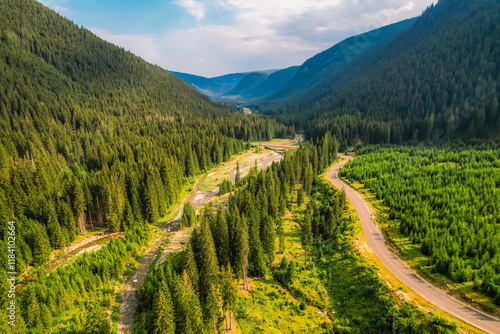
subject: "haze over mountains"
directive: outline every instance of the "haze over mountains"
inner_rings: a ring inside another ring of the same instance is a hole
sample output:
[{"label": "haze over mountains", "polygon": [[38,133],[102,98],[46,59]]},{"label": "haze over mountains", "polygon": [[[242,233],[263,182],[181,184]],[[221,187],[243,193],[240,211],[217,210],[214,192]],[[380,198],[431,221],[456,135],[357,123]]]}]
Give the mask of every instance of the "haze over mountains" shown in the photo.
[{"label": "haze over mountains", "polygon": [[[498,151],[500,131],[500,0],[441,0],[418,17],[352,37],[298,65],[286,69],[229,74],[211,79],[183,73],[171,73],[99,38],[33,0],[4,0],[0,2],[0,251],[0,290],[7,292],[8,222],[16,221],[15,272],[36,272],[39,276],[19,293],[16,329],[6,328],[7,293],[0,294],[0,333],[88,333],[94,319],[106,324],[113,301],[120,301],[122,279],[134,271],[152,236],[152,225],[181,209],[196,181],[244,150],[262,155],[251,143],[281,138],[294,139],[296,129],[303,131],[306,141],[284,155],[283,161],[259,173],[252,160],[243,164],[249,175],[240,179],[239,160],[234,159],[239,181],[218,212],[190,213],[202,226],[202,232],[193,232],[192,253],[154,273],[139,292],[143,301],[137,310],[150,312],[144,319],[148,334],[165,327],[162,318],[179,327],[169,333],[210,333],[217,329],[224,316],[255,310],[257,303],[244,301],[257,296],[259,305],[267,303],[286,313],[267,323],[245,315],[248,322],[280,326],[314,305],[311,318],[318,320],[318,307],[333,319],[325,319],[325,333],[333,326],[336,332],[436,332],[417,322],[432,322],[421,309],[407,307],[366,263],[349,240],[355,220],[345,216],[346,196],[321,184],[320,174],[333,164],[339,151],[355,144],[394,144],[470,142]],[[473,171],[480,159],[486,182],[474,182],[473,188],[482,190],[470,198],[492,199],[475,202],[477,213],[454,215],[457,206],[442,206],[440,200],[467,206],[463,180],[456,178],[459,191],[446,193],[433,203],[433,223],[442,213],[454,220],[445,238],[422,235],[422,222],[414,219],[416,197],[404,187],[391,187],[381,181],[377,196],[402,197],[388,214],[412,218],[410,237],[425,242],[444,275],[458,273],[470,282],[475,271],[474,285],[500,304],[500,252],[498,234],[498,155],[462,153],[457,163],[440,165],[442,176],[459,171],[460,159]],[[53,253],[73,244],[88,228],[125,234],[119,241],[61,266],[50,274],[42,269]],[[288,297],[286,302],[271,304],[294,290],[243,295],[236,303],[233,273],[244,281],[249,274],[256,292],[260,285],[283,279],[283,287],[309,286]],[[380,169],[368,161],[360,174],[370,182],[372,174],[380,173],[388,159],[380,159]],[[213,98],[247,103],[256,112],[246,116],[230,103],[217,103]],[[434,157],[427,171],[442,163]],[[412,145],[404,151],[413,156],[417,150]],[[473,245],[464,231],[476,234]],[[394,164],[405,163],[403,153]],[[285,260],[275,262],[277,252]],[[437,318],[436,327],[446,323]],[[231,313],[220,307],[236,308]],[[183,330],[196,322],[192,331]],[[420,199],[433,192],[421,192]],[[430,158],[435,153],[419,153]]]},{"label": "haze over mountains", "polygon": [[241,86],[223,96],[243,102],[264,113],[277,116],[279,120],[305,130],[308,136],[321,136],[327,131],[338,133],[348,141],[360,140],[372,143],[400,143],[410,140],[430,140],[437,141],[458,138],[488,138],[500,134],[500,120],[498,116],[498,108],[500,72],[500,3],[496,0],[468,1],[441,0],[438,4],[430,6],[420,17],[404,21],[350,38],[311,58],[298,68],[283,70],[287,74],[279,77],[277,72],[265,79],[262,75],[250,74],[240,82]]},{"label": "haze over mountains", "polygon": [[[206,95],[219,99],[225,99],[243,102],[263,100],[285,100],[311,91],[315,99],[319,98],[318,86],[323,85],[337,73],[345,68],[359,57],[368,54],[375,48],[381,48],[400,33],[412,25],[416,19],[410,19],[404,21],[349,38],[322,52],[308,60],[300,66],[295,66],[273,72],[252,72],[245,74],[237,73],[210,79],[185,73],[171,72]],[[229,84],[221,84],[220,79],[231,78],[235,80]]]}]

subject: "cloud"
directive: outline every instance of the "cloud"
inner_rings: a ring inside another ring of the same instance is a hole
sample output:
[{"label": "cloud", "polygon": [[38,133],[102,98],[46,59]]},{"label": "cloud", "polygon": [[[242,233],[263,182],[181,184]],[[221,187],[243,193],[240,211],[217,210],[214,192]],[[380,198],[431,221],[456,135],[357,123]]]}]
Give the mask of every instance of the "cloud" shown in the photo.
[{"label": "cloud", "polygon": [[187,11],[188,14],[194,17],[199,21],[200,20],[204,17],[205,13],[205,5],[201,2],[200,2],[193,0],[178,0],[174,2],[176,4]]},{"label": "cloud", "polygon": [[93,33],[105,40],[123,48],[146,60],[154,64],[161,64],[164,60],[163,54],[160,50],[161,43],[161,39],[153,35],[118,35],[102,29],[96,28],[89,28]]},{"label": "cloud", "polygon": [[64,0],[37,0],[41,3],[47,7],[59,13],[63,14],[67,14],[73,11],[70,10],[70,9],[64,6],[61,5],[66,3],[66,1]]},{"label": "cloud", "polygon": [[[197,19],[198,23],[195,27],[171,29],[163,32],[145,36],[133,35],[99,35],[104,38],[123,46],[147,60],[168,69],[207,76],[214,76],[227,73],[262,69],[279,68],[300,64],[313,55],[332,46],[346,38],[418,15],[433,1],[431,0],[245,0],[177,0],[175,3]],[[198,24],[203,17],[205,24]]]}]

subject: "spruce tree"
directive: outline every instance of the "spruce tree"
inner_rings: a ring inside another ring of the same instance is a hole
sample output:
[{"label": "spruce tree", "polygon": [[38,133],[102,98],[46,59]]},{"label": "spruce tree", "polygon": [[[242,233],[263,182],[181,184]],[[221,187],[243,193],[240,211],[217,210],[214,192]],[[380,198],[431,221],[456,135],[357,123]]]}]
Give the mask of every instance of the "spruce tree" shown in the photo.
[{"label": "spruce tree", "polygon": [[207,221],[203,219],[200,225],[198,241],[199,252],[198,256],[199,260],[198,264],[199,270],[200,301],[203,311],[205,323],[209,324],[215,332],[216,330],[216,322],[219,315],[219,292],[218,267],[216,253],[213,240]]},{"label": "spruce tree", "polygon": [[239,182],[241,177],[240,173],[240,169],[239,162],[238,160],[236,170],[235,181],[236,186]]},{"label": "spruce tree", "polygon": [[175,326],[173,310],[172,302],[170,292],[167,285],[164,280],[160,285],[159,289],[156,296],[155,296],[153,308],[154,315],[153,330],[153,334],[175,334]]},{"label": "spruce tree", "polygon": [[227,265],[227,269],[222,266],[221,269],[221,281],[222,303],[222,308],[228,321],[228,326],[226,326],[226,330],[232,330],[232,314],[235,307],[238,290],[234,280],[232,269],[229,263]]},{"label": "spruce tree", "polygon": [[99,305],[99,303],[95,301],[88,301],[86,307],[86,316],[85,323],[83,331],[84,334],[111,334],[111,326],[109,321],[107,318],[107,310]]},{"label": "spruce tree", "polygon": [[307,266],[307,248],[311,245],[313,234],[312,236],[311,219],[309,209],[306,209],[306,212],[303,220],[302,227],[302,237],[301,239],[305,254],[305,263]]},{"label": "spruce tree", "polygon": [[194,291],[199,292],[199,274],[195,259],[195,257],[191,244],[191,242],[189,242],[186,247],[186,255],[185,270],[187,274],[188,275]]}]

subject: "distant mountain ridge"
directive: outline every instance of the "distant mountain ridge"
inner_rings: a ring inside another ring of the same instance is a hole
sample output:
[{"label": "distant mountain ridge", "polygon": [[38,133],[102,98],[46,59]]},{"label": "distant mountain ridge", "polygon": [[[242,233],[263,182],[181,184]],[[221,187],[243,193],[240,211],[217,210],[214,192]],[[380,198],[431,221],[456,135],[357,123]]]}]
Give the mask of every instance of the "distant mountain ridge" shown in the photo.
[{"label": "distant mountain ridge", "polygon": [[259,102],[283,100],[304,95],[312,99],[317,99],[319,94],[324,94],[318,87],[331,78],[337,72],[343,70],[358,57],[367,54],[374,49],[379,48],[388,43],[400,33],[411,26],[417,19],[409,19],[362,34],[351,37],[316,55],[300,66],[294,66],[280,70],[258,71],[246,73],[236,73],[214,78],[207,78],[189,74],[176,72],[171,72],[187,82],[204,94],[216,99],[255,103]]},{"label": "distant mountain ridge", "polygon": [[[281,120],[305,130],[308,138],[321,136],[328,131],[346,139],[346,145],[356,142],[385,144],[423,141],[434,142],[499,138],[500,132],[500,0],[461,1],[455,0],[440,0],[437,4],[429,6],[423,14],[377,47],[361,53],[340,70],[334,71],[312,89],[299,91],[294,94],[276,94],[260,105],[261,112],[275,115]],[[285,93],[294,91],[286,88]],[[302,74],[300,69],[296,77]]]},{"label": "distant mountain ridge", "polygon": [[300,66],[296,73],[282,89],[269,96],[268,100],[282,100],[302,95],[306,95],[310,98],[317,98],[324,93],[317,88],[329,80],[337,73],[352,65],[356,59],[370,53],[374,49],[381,48],[396,37],[401,33],[413,25],[417,19],[413,18],[376,29],[369,32],[348,38],[328,49],[320,53],[309,59]]},{"label": "distant mountain ridge", "polygon": [[258,86],[266,80],[269,76],[281,70],[272,69],[270,70],[265,70],[240,73],[233,73],[211,78],[180,72],[169,71],[195,88],[200,92],[210,97],[221,100],[234,99],[242,99],[242,94]]}]

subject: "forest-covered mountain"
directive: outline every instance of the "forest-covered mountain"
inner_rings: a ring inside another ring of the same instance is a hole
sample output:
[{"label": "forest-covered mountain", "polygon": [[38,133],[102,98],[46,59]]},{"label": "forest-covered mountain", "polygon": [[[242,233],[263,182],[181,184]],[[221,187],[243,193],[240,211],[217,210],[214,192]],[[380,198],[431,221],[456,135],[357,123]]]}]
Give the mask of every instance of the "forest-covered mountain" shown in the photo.
[{"label": "forest-covered mountain", "polygon": [[264,81],[262,81],[256,85],[247,85],[246,87],[242,87],[244,82],[250,75],[240,82],[238,86],[232,91],[225,95],[237,99],[235,100],[246,101],[260,99],[264,98],[282,89],[294,76],[297,72],[299,68],[298,66],[293,66],[288,68],[274,72],[267,76]]},{"label": "forest-covered mountain", "polygon": [[411,140],[428,140],[437,141],[461,138],[491,138],[500,134],[500,124],[498,102],[500,91],[500,1],[494,0],[466,1],[443,0],[429,7],[409,28],[401,32],[386,46],[375,50],[369,54],[353,60],[348,69],[339,72],[317,89],[328,95],[323,98],[293,98],[263,107],[267,112],[280,115],[280,119],[294,123],[305,129],[308,137],[319,136],[326,131],[330,131],[339,137],[353,141],[359,139],[366,143],[399,143]]},{"label": "forest-covered mountain", "polygon": [[271,94],[266,100],[277,102],[289,99],[301,101],[303,99],[310,101],[315,101],[328,94],[324,89],[333,83],[336,79],[339,72],[344,71],[350,71],[352,66],[359,57],[366,57],[371,54],[373,50],[382,48],[401,33],[413,25],[416,19],[410,19],[370,31],[366,33],[351,37],[316,55],[305,62],[300,67],[293,76],[283,85],[285,86]]},{"label": "forest-covered mountain", "polygon": [[269,74],[267,73],[255,72],[257,73],[251,73],[244,77],[238,84],[235,88],[223,95],[223,97],[229,99],[238,99],[245,95],[250,91],[265,82],[269,78]]},{"label": "forest-covered mountain", "polygon": [[202,93],[210,97],[220,100],[228,100],[247,101],[251,99],[261,98],[269,95],[279,90],[291,79],[298,69],[297,67],[291,67],[281,70],[269,70],[244,73],[234,73],[212,78],[208,78],[200,76],[184,73],[171,71],[171,73],[182,79]]},{"label": "forest-covered mountain", "polygon": [[[0,248],[5,249],[4,237],[7,220],[16,220],[18,234],[16,240],[17,272],[21,273],[30,265],[38,265],[47,260],[51,250],[69,245],[89,225],[98,225],[115,230],[126,230],[137,224],[155,221],[166,212],[167,207],[177,203],[183,183],[197,173],[223,161],[242,149],[243,141],[286,135],[290,130],[272,120],[245,116],[214,103],[178,78],[168,72],[150,64],[122,49],[104,41],[33,0],[7,0],[0,2],[0,218]],[[7,250],[3,250],[0,261],[6,269]]]},{"label": "forest-covered mountain", "polygon": [[169,72],[173,74],[188,83],[200,92],[210,97],[216,98],[222,95],[230,89],[234,88],[233,84],[229,85],[224,85],[221,83],[211,79],[200,76],[184,73],[171,71]]}]

